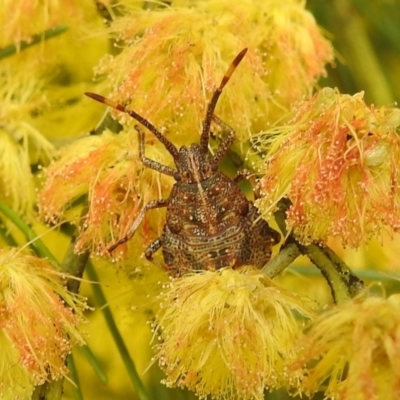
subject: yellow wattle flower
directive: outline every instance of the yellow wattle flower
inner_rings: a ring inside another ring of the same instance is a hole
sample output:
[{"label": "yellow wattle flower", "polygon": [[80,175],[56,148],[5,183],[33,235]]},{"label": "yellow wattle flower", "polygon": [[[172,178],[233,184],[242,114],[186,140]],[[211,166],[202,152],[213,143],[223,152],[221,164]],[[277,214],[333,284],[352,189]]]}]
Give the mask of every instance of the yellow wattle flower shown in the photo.
[{"label": "yellow wattle flower", "polygon": [[84,321],[82,313],[87,307],[83,299],[67,291],[63,282],[64,277],[47,260],[41,259],[17,249],[0,249],[0,345],[1,351],[0,374],[0,399],[30,399],[35,386],[50,380],[57,380],[67,374],[66,357],[71,351],[73,346],[85,344],[77,327]]},{"label": "yellow wattle flower", "polygon": [[314,316],[309,301],[276,285],[257,270],[249,268],[234,270],[228,268],[214,272],[206,271],[172,280],[168,288],[161,294],[162,302],[161,311],[157,317],[157,333],[160,337],[161,342],[155,346],[157,359],[166,376],[164,383],[168,386],[186,387],[202,397],[209,395],[217,399],[230,399],[234,394],[243,399],[263,399],[263,391],[287,385],[296,386],[297,378],[294,374],[288,375],[286,369],[286,358],[293,353],[294,347],[301,334],[301,324],[292,311],[297,311],[299,315],[308,318]]},{"label": "yellow wattle flower", "polygon": [[361,297],[335,307],[323,314],[313,322],[310,329],[304,338],[299,342],[297,358],[289,370],[295,373],[305,372],[304,378],[300,386],[302,391],[309,395],[319,390],[324,390],[326,395],[333,399],[348,400],[394,399],[400,399],[400,297],[397,293],[386,299],[374,297]]},{"label": "yellow wattle flower", "polygon": [[323,88],[314,97],[299,104],[292,119],[284,126],[274,128],[257,138],[256,150],[267,149],[266,161],[261,170],[264,175],[260,182],[261,197],[256,203],[263,215],[268,216],[281,198],[288,197],[293,203],[288,212],[287,224],[302,242],[307,243],[311,241],[326,241],[329,236],[339,236],[343,244],[355,247],[375,236],[379,238],[385,230],[395,232],[400,230],[400,170],[397,165],[400,155],[400,140],[397,132],[400,126],[400,110],[395,108],[377,107],[365,105],[362,92],[353,96],[341,94],[331,88]]},{"label": "yellow wattle flower", "polygon": [[[325,73],[325,65],[333,59],[332,49],[328,41],[323,38],[312,15],[304,9],[305,2],[301,0],[287,1],[283,4],[273,1],[240,0],[233,2],[225,0],[200,0],[195,2],[189,1],[174,1],[169,5],[145,9],[132,8],[123,16],[115,19],[108,31],[123,47],[117,56],[106,56],[97,68],[98,75],[106,78],[102,85],[108,89],[112,99],[136,111],[160,129],[164,128],[173,142],[197,141],[207,102],[218,85],[231,61],[244,48],[249,48],[247,55],[225,89],[215,113],[235,129],[241,147],[254,133],[266,128],[270,123],[284,115],[293,102],[310,95],[318,78]],[[126,118],[119,113],[118,118],[125,122]]]}]

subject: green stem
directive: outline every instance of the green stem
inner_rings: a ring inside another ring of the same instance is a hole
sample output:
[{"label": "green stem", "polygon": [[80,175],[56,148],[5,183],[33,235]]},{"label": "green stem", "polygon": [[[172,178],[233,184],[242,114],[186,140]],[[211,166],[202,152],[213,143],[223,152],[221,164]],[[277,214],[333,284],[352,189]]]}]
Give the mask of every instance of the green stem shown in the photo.
[{"label": "green stem", "polygon": [[[335,303],[340,303],[352,297],[354,291],[349,283],[349,277],[351,272],[347,267],[347,271],[340,268],[332,262],[330,258],[325,253],[322,248],[315,244],[312,244],[307,246],[300,246],[301,252],[309,257],[309,258],[320,270],[330,287],[332,296]],[[356,277],[359,282],[363,282],[358,278]]]},{"label": "green stem", "polygon": [[[293,257],[299,253],[306,255],[320,270],[330,287],[333,299],[337,303],[353,297],[362,290],[363,286],[362,280],[356,276],[344,262],[328,247],[324,245],[311,244],[306,246],[299,244],[292,234],[288,234],[286,226],[286,213],[292,203],[287,199],[280,199],[277,210],[275,213],[275,218],[278,225],[283,234],[287,236],[287,244],[293,244],[297,245],[297,250],[293,245],[289,254]],[[276,271],[282,270],[287,267],[287,263],[290,259],[288,255],[283,259],[284,263],[281,267],[275,266]],[[268,263],[265,268],[270,268]]]},{"label": "green stem", "polygon": [[299,246],[295,243],[286,242],[281,248],[278,254],[274,257],[263,267],[262,271],[271,279],[278,275],[294,261],[301,253]]},{"label": "green stem", "polygon": [[57,260],[50,251],[46,247],[38,236],[26,222],[22,220],[18,214],[16,213],[9,207],[3,203],[0,203],[0,212],[13,222],[16,227],[24,234],[29,242],[30,246],[36,254],[43,258],[47,258],[55,267],[59,268],[59,264]]},{"label": "green stem", "polygon": [[395,99],[388,83],[372,47],[361,18],[354,7],[351,0],[335,0],[327,3],[331,8],[331,20],[336,21],[336,34],[339,38],[338,42],[342,47],[342,51],[345,58],[348,62],[348,66],[359,88],[365,90],[368,99],[378,105],[387,105],[395,103]]},{"label": "green stem", "polygon": [[275,219],[278,226],[283,235],[287,237],[288,233],[286,225],[286,214],[288,209],[290,208],[291,204],[290,200],[285,198],[283,198],[277,203],[277,208],[274,214]]},{"label": "green stem", "polygon": [[[90,255],[90,253],[86,251],[86,252],[78,254],[74,251],[76,241],[76,237],[74,236],[65,255],[61,265],[61,270],[66,273],[75,277],[81,278]],[[72,278],[68,280],[67,285],[68,290],[74,293],[78,293],[80,286],[80,280]]]},{"label": "green stem", "polygon": [[[77,385],[72,385],[72,388],[75,400],[83,400],[83,395],[80,387],[79,378],[72,353],[68,357],[68,367],[72,381]],[[51,400],[49,399],[45,398],[47,399],[45,400]]]},{"label": "green stem", "polygon": [[318,247],[323,254],[329,259],[330,263],[334,268],[336,272],[340,275],[342,280],[346,286],[348,290],[351,297],[356,296],[364,287],[364,282],[357,276],[353,272],[341,258],[337,256],[335,252],[327,246],[322,244],[318,246]]},{"label": "green stem", "polygon": [[103,383],[106,384],[108,383],[108,378],[104,370],[99,362],[91,350],[87,345],[85,345],[79,348],[79,349],[84,355],[87,360],[92,367],[96,374]]},{"label": "green stem", "polygon": [[[110,309],[106,306],[107,302],[104,294],[99,284],[96,283],[92,285],[93,291],[96,301],[101,308],[102,306],[102,311],[109,329],[115,342],[130,378],[137,391],[138,395],[141,400],[147,400],[149,399],[143,383],[140,378],[133,360],[130,355],[127,347],[118,329]],[[91,281],[98,282],[98,276],[95,270],[89,261],[86,266],[86,273]]]},{"label": "green stem", "polygon": [[3,238],[8,246],[13,247],[19,246],[18,245],[18,243],[10,233],[2,220],[0,218],[0,234]]},{"label": "green stem", "polygon": [[18,45],[12,44],[0,49],[0,59],[8,57],[16,53],[25,49],[33,46],[43,41],[50,39],[59,35],[67,31],[68,27],[64,25],[60,25],[53,28],[47,30],[39,34],[33,35],[30,40],[24,41],[19,42]]},{"label": "green stem", "polygon": [[56,381],[46,382],[42,385],[36,387],[32,395],[31,400],[61,400],[63,393],[63,379]]}]

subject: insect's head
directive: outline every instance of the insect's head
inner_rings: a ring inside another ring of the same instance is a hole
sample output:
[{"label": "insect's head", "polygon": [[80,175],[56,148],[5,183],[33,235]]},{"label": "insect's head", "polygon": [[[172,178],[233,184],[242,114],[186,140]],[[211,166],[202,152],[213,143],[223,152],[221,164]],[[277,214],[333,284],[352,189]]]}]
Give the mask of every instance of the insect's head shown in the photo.
[{"label": "insect's head", "polygon": [[198,144],[191,144],[189,147],[183,146],[179,149],[179,153],[177,159],[175,159],[175,163],[177,171],[174,177],[176,181],[184,183],[197,183],[205,180],[211,177],[218,169],[218,165],[210,160],[208,152],[203,152],[201,146]]}]

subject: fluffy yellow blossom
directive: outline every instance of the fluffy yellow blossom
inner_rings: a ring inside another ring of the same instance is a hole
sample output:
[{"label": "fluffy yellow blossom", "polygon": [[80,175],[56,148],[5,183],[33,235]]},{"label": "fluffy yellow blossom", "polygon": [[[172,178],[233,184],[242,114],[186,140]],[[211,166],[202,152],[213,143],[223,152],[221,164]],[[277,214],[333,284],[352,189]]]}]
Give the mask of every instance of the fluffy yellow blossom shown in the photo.
[{"label": "fluffy yellow blossom", "polygon": [[170,285],[162,295],[162,309],[157,321],[161,343],[156,345],[156,357],[166,374],[165,383],[169,386],[185,387],[196,392],[202,398],[208,395],[218,399],[231,399],[233,395],[241,399],[263,399],[263,391],[286,385],[296,385],[296,374],[286,374],[285,362],[301,334],[300,322],[294,315],[292,310],[297,311],[298,315],[309,317],[313,315],[310,302],[276,285],[257,270],[245,268],[240,270],[224,269],[215,272],[205,271],[194,275],[189,274],[171,281]]},{"label": "fluffy yellow blossom", "polygon": [[83,345],[83,340],[77,326],[83,321],[82,312],[86,305],[80,298],[68,292],[64,286],[61,274],[47,261],[15,249],[0,249],[0,346],[1,350],[0,373],[0,399],[29,399],[35,385],[41,384],[48,380],[55,380],[65,375],[68,371],[65,364],[66,358],[74,345]]},{"label": "fluffy yellow blossom", "polygon": [[142,9],[133,6],[129,14],[115,19],[110,29],[121,47],[121,52],[115,56],[107,56],[97,68],[97,73],[106,77],[104,84],[111,92],[112,99],[134,110],[152,122],[158,129],[167,128],[168,134],[177,136],[174,140],[187,141],[188,134],[196,140],[205,112],[205,106],[233,58],[245,47],[249,50],[241,66],[225,89],[216,113],[236,130],[240,141],[247,141],[253,132],[263,129],[272,121],[280,117],[292,102],[310,94],[315,82],[324,72],[325,64],[332,60],[332,50],[329,43],[323,38],[311,14],[304,9],[304,0],[287,0],[284,4],[274,1],[239,0],[234,2],[223,0],[201,0],[197,1],[173,1],[171,5]]},{"label": "fluffy yellow blossom", "polygon": [[301,390],[309,394],[325,388],[325,393],[329,398],[344,400],[400,399],[400,295],[391,295],[388,299],[380,298],[358,298],[348,303],[344,303],[323,314],[312,325],[309,331],[299,345],[299,353],[291,368],[296,373],[298,369],[306,371]]},{"label": "fluffy yellow blossom", "polygon": [[[130,131],[123,131],[117,134],[106,131],[100,135],[83,138],[62,149],[60,157],[45,170],[45,185],[39,196],[39,209],[41,217],[51,223],[66,220],[76,223],[80,222],[80,216],[75,215],[71,209],[73,202],[84,195],[88,195],[88,211],[81,225],[76,247],[77,251],[89,250],[101,255],[108,255],[107,248],[125,236],[142,207],[151,200],[161,198],[166,190],[170,187],[168,178],[161,182],[158,173],[148,168],[144,168],[138,156],[138,144],[137,133]],[[145,235],[154,229],[154,240],[162,224],[158,213],[148,212],[142,226]],[[167,163],[157,145],[146,146],[145,155],[160,162]],[[126,245],[121,245],[114,253],[121,256],[126,251]],[[141,242],[139,246],[142,250],[146,246]],[[149,143],[154,143],[149,135]]]},{"label": "fluffy yellow blossom", "polygon": [[34,115],[40,113],[46,106],[46,99],[42,91],[43,83],[31,77],[28,72],[17,72],[13,70],[6,63],[0,70],[0,168],[1,172],[0,181],[1,200],[12,207],[18,213],[29,215],[32,211],[35,198],[33,179],[30,164],[48,162],[53,152],[53,147],[36,128]]},{"label": "fluffy yellow blossom", "polygon": [[290,122],[285,126],[275,128],[257,139],[258,143],[257,150],[269,149],[265,163],[262,168],[263,177],[260,183],[261,197],[256,203],[263,215],[268,216],[281,198],[287,197],[293,202],[288,212],[287,224],[303,242],[326,240],[329,235],[340,237],[343,244],[355,247],[374,236],[379,237],[385,231],[398,231],[400,227],[400,170],[397,163],[400,158],[400,139],[398,134],[400,125],[400,109],[368,106],[363,102],[363,92],[353,96],[343,95],[332,89],[326,87],[316,94],[311,100],[302,102],[297,108],[296,113]]}]

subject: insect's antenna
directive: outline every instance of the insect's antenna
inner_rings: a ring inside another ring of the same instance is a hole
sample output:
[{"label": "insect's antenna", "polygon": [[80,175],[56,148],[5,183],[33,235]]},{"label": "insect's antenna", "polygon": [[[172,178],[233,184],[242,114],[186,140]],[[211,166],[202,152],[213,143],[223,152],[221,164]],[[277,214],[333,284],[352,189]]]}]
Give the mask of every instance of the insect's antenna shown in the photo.
[{"label": "insect's antenna", "polygon": [[89,97],[108,106],[123,112],[126,113],[139,122],[155,135],[157,138],[165,147],[175,160],[177,159],[179,154],[177,148],[156,128],[147,120],[132,110],[128,110],[127,108],[120,104],[116,103],[109,99],[97,94],[89,92],[85,92],[84,94]]},{"label": "insect's antenna", "polygon": [[236,68],[244,57],[247,51],[247,48],[245,48],[237,55],[229,67],[221,82],[219,86],[214,93],[208,105],[205,119],[204,119],[200,142],[201,150],[206,154],[208,150],[208,145],[211,123],[216,105],[219,98],[221,94],[223,89],[228,82]]}]

